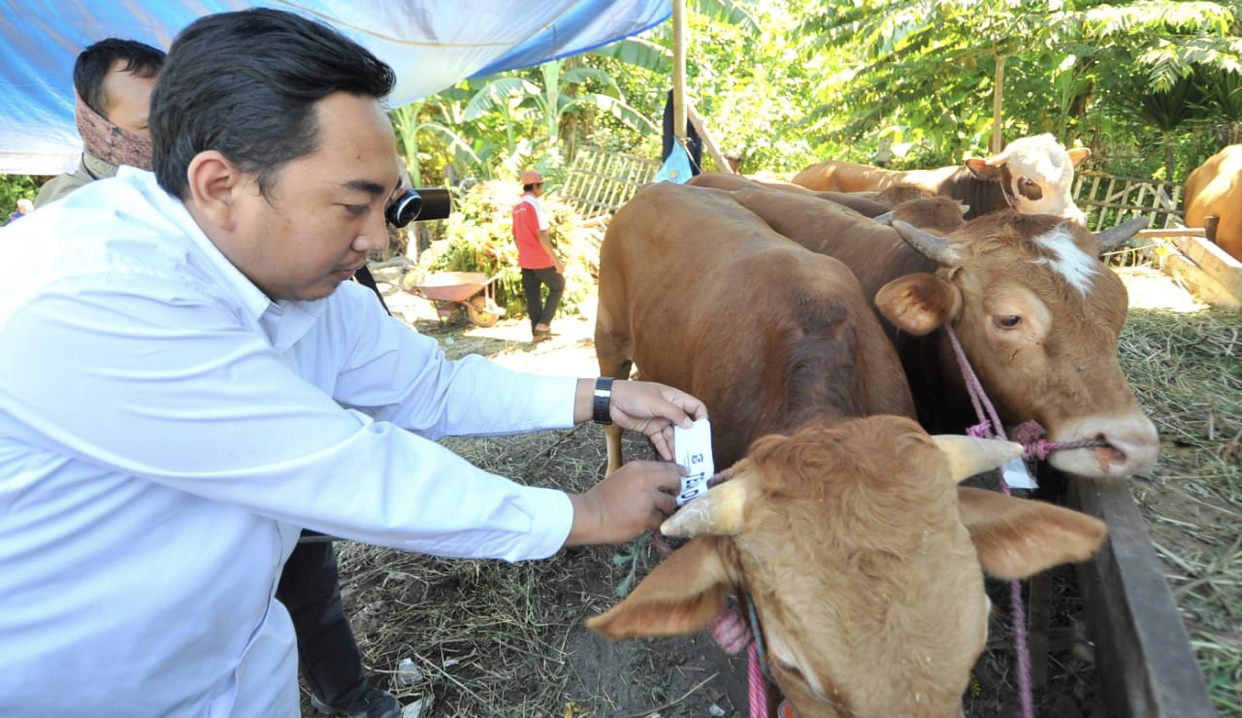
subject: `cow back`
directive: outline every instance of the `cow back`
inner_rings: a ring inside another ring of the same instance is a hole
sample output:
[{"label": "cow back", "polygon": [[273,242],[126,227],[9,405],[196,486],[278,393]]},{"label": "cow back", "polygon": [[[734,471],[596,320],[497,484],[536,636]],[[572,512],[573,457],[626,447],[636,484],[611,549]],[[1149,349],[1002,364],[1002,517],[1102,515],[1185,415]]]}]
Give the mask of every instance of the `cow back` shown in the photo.
[{"label": "cow back", "polygon": [[897,358],[852,273],[836,259],[810,252],[777,233],[727,193],[705,188],[658,184],[644,187],[613,217],[601,248],[596,347],[602,371],[619,365],[618,356],[634,361],[642,379],[664,382],[695,394],[707,404],[713,423],[713,447],[717,465],[724,468],[740,457],[753,438],[767,433],[786,433],[814,419],[833,423],[845,417],[882,413],[913,416],[913,406]]}]

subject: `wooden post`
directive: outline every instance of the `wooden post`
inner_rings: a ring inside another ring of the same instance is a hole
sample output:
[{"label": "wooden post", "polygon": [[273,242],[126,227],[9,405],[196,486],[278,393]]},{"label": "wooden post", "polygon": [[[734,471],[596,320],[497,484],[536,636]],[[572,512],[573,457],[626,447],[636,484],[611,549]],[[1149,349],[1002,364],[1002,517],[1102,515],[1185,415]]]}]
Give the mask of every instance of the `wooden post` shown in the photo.
[{"label": "wooden post", "polygon": [[673,32],[673,116],[674,135],[685,148],[687,118],[685,96],[685,62],[686,56],[685,39],[686,31],[685,8],[685,0],[672,0],[674,25]]},{"label": "wooden post", "polygon": [[1204,217],[1204,230],[1206,238],[1211,242],[1216,243],[1216,234],[1219,221],[1219,216],[1213,215]]}]

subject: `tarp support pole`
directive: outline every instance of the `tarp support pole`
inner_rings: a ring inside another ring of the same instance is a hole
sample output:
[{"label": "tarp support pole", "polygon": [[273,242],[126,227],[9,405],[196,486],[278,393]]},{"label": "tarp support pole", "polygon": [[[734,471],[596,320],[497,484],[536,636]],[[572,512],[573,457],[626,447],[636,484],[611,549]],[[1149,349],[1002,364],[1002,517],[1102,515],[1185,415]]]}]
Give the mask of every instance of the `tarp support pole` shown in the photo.
[{"label": "tarp support pole", "polygon": [[685,41],[686,33],[685,0],[672,0],[673,32],[673,128],[675,136],[685,148],[687,117],[685,95],[686,69],[686,54]]}]

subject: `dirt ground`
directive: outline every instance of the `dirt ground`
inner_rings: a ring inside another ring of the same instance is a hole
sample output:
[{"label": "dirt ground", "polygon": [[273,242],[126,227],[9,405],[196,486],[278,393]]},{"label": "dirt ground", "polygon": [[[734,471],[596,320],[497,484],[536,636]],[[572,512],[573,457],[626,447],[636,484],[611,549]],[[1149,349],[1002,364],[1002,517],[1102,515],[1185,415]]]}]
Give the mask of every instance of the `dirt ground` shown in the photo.
[{"label": "dirt ground", "polygon": [[[406,717],[501,716],[532,718],[673,718],[746,716],[745,659],[727,656],[704,632],[686,637],[609,642],[582,627],[582,621],[616,603],[620,587],[640,579],[658,559],[645,538],[629,546],[570,549],[548,561],[513,565],[487,561],[446,561],[343,542],[339,544],[344,598],[368,668],[377,684],[395,691],[406,706]],[[461,313],[442,324],[427,301],[394,291],[387,298],[393,313],[423,333],[436,337],[450,358],[476,352],[512,367],[544,373],[590,376],[598,374],[593,348],[593,315],[557,318],[552,340],[532,345],[526,319],[505,319],[492,328],[473,327]],[[523,482],[582,490],[602,475],[605,463],[602,432],[592,424],[571,431],[444,443],[479,465]],[[1037,715],[1064,718],[1104,718],[1071,567],[1054,572],[1054,611],[1048,684],[1036,693]],[[987,653],[978,665],[965,701],[966,715],[975,718],[1018,715],[1014,656],[1008,625],[1008,584],[989,587],[995,607]],[[1208,511],[1179,491],[1148,482],[1143,487],[1145,515],[1156,518],[1168,512],[1183,529],[1169,532],[1170,523],[1159,523],[1166,540],[1193,551],[1193,521]],[[1156,304],[1190,301],[1169,289],[1160,277],[1138,276],[1140,293]],[[393,681],[400,659],[414,659],[424,679],[406,687]],[[627,456],[645,456],[646,447],[627,436]]]}]

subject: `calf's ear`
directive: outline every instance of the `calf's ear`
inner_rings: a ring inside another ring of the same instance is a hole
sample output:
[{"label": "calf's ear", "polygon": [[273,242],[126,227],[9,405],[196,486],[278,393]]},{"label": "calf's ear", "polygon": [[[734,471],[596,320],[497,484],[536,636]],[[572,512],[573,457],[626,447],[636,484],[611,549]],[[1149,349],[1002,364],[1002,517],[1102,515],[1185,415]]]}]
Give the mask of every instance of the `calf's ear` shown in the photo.
[{"label": "calf's ear", "polygon": [[665,636],[689,633],[709,625],[724,610],[726,593],[735,585],[736,571],[732,570],[733,549],[726,539],[718,537],[703,537],[694,539],[673,553],[650,573],[626,599],[603,614],[586,620],[587,627],[616,641],[639,636]]},{"label": "calf's ear", "polygon": [[1002,579],[1023,579],[1056,565],[1086,560],[1097,550],[1106,533],[1106,526],[1102,521],[1082,513],[1040,501],[1016,498],[992,491],[968,487],[958,487],[959,510],[976,548],[981,565],[987,574]]},{"label": "calf's ear", "polygon": [[1007,162],[1007,157],[1002,158],[998,156],[990,159],[976,158],[969,158],[965,160],[964,164],[969,171],[978,179],[986,181],[998,181],[1002,178],[1003,166]]},{"label": "calf's ear", "polygon": [[946,323],[961,311],[962,299],[957,288],[945,280],[930,274],[916,273],[893,280],[880,289],[875,298],[875,305],[886,318],[901,330],[916,335],[927,334]]},{"label": "calf's ear", "polygon": [[1089,148],[1083,147],[1069,148],[1067,151],[1073,167],[1077,167],[1085,160],[1091,156],[1092,152]]}]

